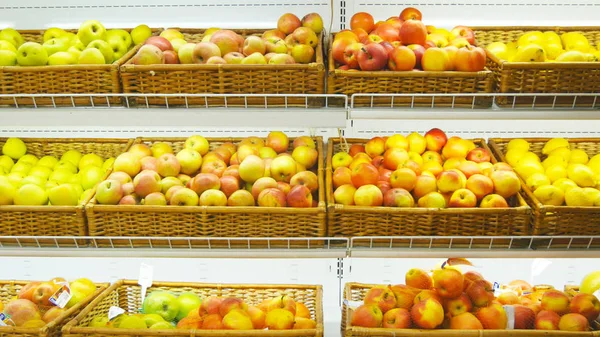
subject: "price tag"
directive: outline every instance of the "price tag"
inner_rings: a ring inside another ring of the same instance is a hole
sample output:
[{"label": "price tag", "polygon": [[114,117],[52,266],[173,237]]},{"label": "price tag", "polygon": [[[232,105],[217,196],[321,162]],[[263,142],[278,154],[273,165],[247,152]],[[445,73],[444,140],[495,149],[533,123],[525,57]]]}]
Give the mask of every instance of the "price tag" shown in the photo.
[{"label": "price tag", "polygon": [[509,330],[514,330],[515,316],[514,306],[510,305],[503,306],[507,316],[507,324],[506,329]]},{"label": "price tag", "polygon": [[344,304],[348,307],[354,309],[355,309],[359,307],[363,304],[363,301],[355,301],[344,299]]},{"label": "price tag", "polygon": [[109,321],[119,316],[124,313],[125,313],[125,310],[119,307],[113,306],[109,307],[108,318]]},{"label": "price tag", "polygon": [[4,314],[5,313],[0,313],[0,326],[7,326],[7,323],[6,325],[5,320],[8,320],[9,318],[10,317]]},{"label": "price tag", "polygon": [[146,296],[146,292],[148,288],[152,286],[153,280],[153,266],[143,263],[140,266],[140,270],[138,283],[141,287],[141,301],[143,302]]},{"label": "price tag", "polygon": [[64,285],[58,290],[49,298],[49,302],[60,308],[64,308],[70,300],[72,296],[70,292],[70,289],[68,285]]}]

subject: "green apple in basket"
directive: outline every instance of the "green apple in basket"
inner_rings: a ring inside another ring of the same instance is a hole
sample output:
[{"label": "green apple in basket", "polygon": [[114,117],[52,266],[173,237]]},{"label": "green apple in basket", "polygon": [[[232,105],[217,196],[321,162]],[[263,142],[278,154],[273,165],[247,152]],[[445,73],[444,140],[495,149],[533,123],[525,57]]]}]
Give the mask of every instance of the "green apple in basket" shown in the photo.
[{"label": "green apple in basket", "polygon": [[89,20],[82,23],[78,31],[77,36],[82,43],[87,46],[93,41],[98,40],[104,40],[106,37],[106,30],[104,26],[98,21],[94,20]]},{"label": "green apple in basket", "polygon": [[41,44],[33,42],[26,42],[19,47],[17,53],[17,63],[22,66],[41,66],[46,65],[48,60],[48,56],[47,52]]},{"label": "green apple in basket", "polygon": [[177,316],[180,310],[180,305],[178,301],[176,296],[168,292],[164,291],[154,291],[145,297],[142,307],[142,312],[145,314],[157,314],[163,317],[164,321],[173,321]]},{"label": "green apple in basket", "polygon": [[6,28],[1,31],[0,32],[0,40],[4,40],[9,42],[15,46],[15,48],[17,48],[21,46],[24,42],[24,40],[20,33],[16,30],[12,28]]},{"label": "green apple in basket", "polygon": [[[8,50],[4,50],[0,49],[0,66],[15,66],[17,63],[17,56],[15,52]],[[2,41],[0,41],[0,42],[4,42]]]}]

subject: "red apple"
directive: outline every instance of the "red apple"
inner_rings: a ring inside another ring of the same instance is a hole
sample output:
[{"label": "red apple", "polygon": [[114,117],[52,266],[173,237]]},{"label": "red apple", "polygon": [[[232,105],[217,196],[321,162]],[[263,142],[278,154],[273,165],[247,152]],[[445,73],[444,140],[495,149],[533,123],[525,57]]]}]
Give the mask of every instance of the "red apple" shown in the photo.
[{"label": "red apple", "polygon": [[469,28],[464,26],[456,26],[450,31],[451,35],[455,37],[456,38],[464,38],[470,43],[468,44],[474,45],[475,43],[475,35],[473,31]]},{"label": "red apple", "polygon": [[378,44],[372,43],[363,46],[358,53],[357,57],[360,69],[366,71],[374,71],[383,69],[387,63],[388,59],[388,56],[385,48]]},{"label": "red apple", "polygon": [[490,162],[491,160],[491,156],[490,152],[486,149],[479,147],[476,148],[468,152],[466,159],[477,163],[484,162]]},{"label": "red apple", "polygon": [[402,10],[399,16],[399,19],[403,21],[416,20],[422,20],[422,16],[421,12],[417,9],[412,7],[407,7]]},{"label": "red apple", "polygon": [[456,54],[455,63],[455,67],[457,71],[474,72],[480,71],[484,70],[486,61],[486,54],[483,48],[470,46],[460,48]]},{"label": "red apple", "polygon": [[422,69],[422,57],[425,52],[426,49],[421,45],[417,44],[411,44],[407,46],[407,47],[413,51],[415,55],[415,59],[416,61],[415,65],[415,69]]},{"label": "red apple", "polygon": [[405,21],[399,31],[399,35],[400,39],[404,45],[408,45],[413,44],[423,45],[426,43],[427,35],[427,31],[425,25],[419,20],[409,20]]},{"label": "red apple", "polygon": [[149,45],[153,45],[157,47],[162,51],[173,50],[173,48],[170,42],[170,41],[163,37],[159,36],[152,36],[146,40],[144,44]]},{"label": "red apple", "polygon": [[416,57],[414,51],[409,48],[405,46],[399,46],[392,50],[389,55],[388,66],[390,70],[397,71],[408,71],[413,69],[416,65]]},{"label": "red apple", "polygon": [[364,12],[359,12],[355,14],[351,18],[350,22],[350,26],[352,30],[359,28],[363,29],[368,33],[372,31],[374,27],[374,19],[372,15],[368,13]]}]

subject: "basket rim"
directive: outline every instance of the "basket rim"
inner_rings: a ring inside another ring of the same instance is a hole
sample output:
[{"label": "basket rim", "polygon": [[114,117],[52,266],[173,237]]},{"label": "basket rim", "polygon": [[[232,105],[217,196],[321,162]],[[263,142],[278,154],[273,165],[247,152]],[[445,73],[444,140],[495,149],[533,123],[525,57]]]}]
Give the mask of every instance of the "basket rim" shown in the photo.
[{"label": "basket rim", "polygon": [[[391,213],[395,214],[402,213],[412,214],[419,213],[456,214],[462,214],[466,213],[473,214],[503,214],[528,213],[531,209],[523,197],[520,190],[516,195],[518,206],[505,208],[481,208],[477,207],[467,208],[431,208],[415,207],[405,208],[378,206],[369,207],[365,206],[349,206],[335,203],[333,196],[333,170],[330,165],[334,153],[333,146],[341,141],[339,137],[330,137],[327,142],[328,146],[326,166],[326,177],[328,209],[329,214],[337,212],[360,213],[364,212],[373,213]],[[498,162],[493,153],[483,138],[468,139],[476,142],[476,144],[489,151],[492,163]],[[365,144],[368,139],[358,138],[344,138],[346,143],[350,144],[355,143]]]}]

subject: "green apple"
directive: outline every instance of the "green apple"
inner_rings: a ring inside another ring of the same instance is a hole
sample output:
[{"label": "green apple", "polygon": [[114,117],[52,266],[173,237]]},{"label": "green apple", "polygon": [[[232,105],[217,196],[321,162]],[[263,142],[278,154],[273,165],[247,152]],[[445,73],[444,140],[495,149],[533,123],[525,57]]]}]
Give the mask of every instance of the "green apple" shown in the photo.
[{"label": "green apple", "polygon": [[143,24],[139,25],[132,30],[130,34],[133,42],[136,45],[145,42],[148,38],[152,36],[152,31],[147,25]]},{"label": "green apple", "polygon": [[33,184],[27,184],[20,187],[16,192],[14,196],[14,205],[29,205],[33,206],[38,205],[46,205],[48,202],[48,196],[45,190],[41,187],[37,185]]},{"label": "green apple", "polygon": [[118,327],[118,328],[127,329],[146,329],[147,327],[145,322],[143,318],[136,316],[128,316],[124,318],[123,318]]},{"label": "green apple", "polygon": [[96,186],[100,182],[101,182],[105,174],[105,172],[102,168],[94,166],[88,166],[81,170],[80,174],[81,178],[81,185],[84,190],[90,189]]},{"label": "green apple", "polygon": [[78,171],[77,166],[72,163],[72,162],[62,159],[57,163],[57,164],[54,169],[55,171],[58,170],[63,169],[68,171],[72,173],[72,174],[76,174]]},{"label": "green apple", "polygon": [[112,40],[118,40],[125,43],[126,48],[132,47],[131,46],[133,42],[130,33],[125,30],[121,29],[113,29],[107,31],[106,40],[108,43]]},{"label": "green apple", "polygon": [[14,196],[16,192],[17,191],[15,187],[6,176],[0,176],[0,205],[12,205],[13,203]]},{"label": "green apple", "polygon": [[265,57],[261,53],[257,52],[256,52],[249,55],[242,60],[240,64],[267,64]]},{"label": "green apple", "polygon": [[87,45],[86,49],[90,49],[93,48],[97,49],[103,54],[106,64],[111,64],[114,60],[114,54],[113,50],[110,45],[106,41],[100,40],[96,40],[91,42],[91,43]]},{"label": "green apple", "polygon": [[14,162],[12,158],[6,155],[1,155],[0,158],[0,167],[2,167],[4,168],[6,172],[10,172],[11,168],[14,166]]},{"label": "green apple", "polygon": [[144,320],[147,326],[150,327],[155,324],[161,322],[165,322],[165,320],[160,315],[156,314],[146,314],[142,317],[144,317]]},{"label": "green apple", "polygon": [[62,36],[58,38],[65,40],[69,45],[69,46],[73,45],[78,42],[80,42],[76,34],[69,32],[67,32]]},{"label": "green apple", "polygon": [[88,325],[88,327],[95,327],[102,328],[106,328],[108,324],[108,317],[94,317],[90,322]]},{"label": "green apple", "polygon": [[105,170],[107,170],[113,166],[115,159],[114,157],[109,157],[111,158],[106,159],[102,165],[102,168]]},{"label": "green apple", "polygon": [[115,61],[119,59],[125,55],[129,49],[123,41],[117,38],[110,40],[107,42],[110,48],[112,49],[113,53],[113,60]]},{"label": "green apple", "polygon": [[81,51],[85,50],[86,47],[77,37],[76,35],[75,37],[71,42],[71,47],[73,47]]},{"label": "green apple", "polygon": [[95,40],[104,40],[106,36],[106,30],[104,26],[100,22],[96,20],[89,20],[82,23],[78,31],[77,36],[82,43],[87,46],[90,43]]},{"label": "green apple", "polygon": [[83,50],[79,56],[78,64],[106,64],[104,56],[100,50],[93,48],[89,48],[91,49],[87,49]]},{"label": "green apple", "polygon": [[6,50],[14,52],[16,55],[17,49],[12,43],[11,43],[5,40],[0,40],[0,50]]},{"label": "green apple", "polygon": [[56,181],[48,180],[47,182],[46,180],[45,187],[46,191],[48,191],[52,188],[60,185]]},{"label": "green apple", "polygon": [[48,59],[48,55],[46,50],[41,44],[34,42],[26,42],[19,47],[17,51],[17,63],[22,66],[42,66],[47,64]]},{"label": "green apple", "polygon": [[69,178],[68,183],[81,185],[81,178],[80,173],[75,173],[77,174],[74,174]]},{"label": "green apple", "polygon": [[154,291],[145,297],[142,307],[142,312],[146,314],[157,314],[163,317],[164,321],[170,321],[174,320],[177,316],[180,309],[177,297],[172,294],[165,291]]},{"label": "green apple", "polygon": [[89,201],[91,199],[95,192],[95,190],[91,189],[83,192],[79,198],[79,203],[81,203]]},{"label": "green apple", "polygon": [[52,39],[59,38],[65,36],[67,32],[64,30],[60,28],[55,27],[51,27],[44,32],[43,37],[43,41],[44,43]]},{"label": "green apple", "polygon": [[[75,168],[77,168],[81,159],[84,156],[77,150],[69,150],[62,154],[60,161],[65,161],[69,162],[75,166]],[[75,172],[72,173],[76,173],[76,170]]]},{"label": "green apple", "polygon": [[19,172],[24,174],[25,175],[29,174],[32,168],[32,165],[28,163],[18,163],[18,162],[12,167],[11,172]]},{"label": "green apple", "polygon": [[177,301],[179,306],[179,312],[176,318],[178,320],[180,320],[187,316],[192,310],[198,310],[202,302],[200,297],[194,293],[190,292],[186,292],[181,294],[177,297]]},{"label": "green apple", "polygon": [[2,155],[6,155],[15,160],[17,160],[26,154],[27,148],[25,144],[21,139],[17,138],[8,138],[2,148]]},{"label": "green apple", "polygon": [[37,176],[45,180],[47,180],[51,174],[53,170],[49,168],[44,166],[36,165],[38,166],[35,166],[30,170],[29,175],[33,176]]},{"label": "green apple", "polygon": [[179,59],[181,64],[190,64],[194,63],[194,51],[196,44],[194,43],[187,43],[182,46],[179,47],[178,54]]},{"label": "green apple", "polygon": [[175,329],[175,327],[170,323],[163,321],[162,322],[158,322],[150,326],[149,325],[149,329]]},{"label": "green apple", "polygon": [[68,184],[71,185],[73,187],[77,194],[77,198],[80,198],[84,191],[84,190],[81,185],[82,184],[70,183]]},{"label": "green apple", "polygon": [[78,62],[78,58],[73,54],[67,51],[59,51],[49,56],[48,61],[48,65],[64,65],[77,64]]},{"label": "green apple", "polygon": [[48,180],[50,181],[54,181],[60,184],[65,183],[69,183],[70,181],[71,176],[73,176],[73,173],[68,170],[64,169],[55,169],[49,177]]},{"label": "green apple", "polygon": [[91,154],[86,154],[82,156],[78,164],[79,170],[81,170],[86,167],[91,166],[102,167],[103,163],[103,158],[98,155],[94,153],[89,153]]},{"label": "green apple", "polygon": [[183,39],[175,39],[171,41],[170,41],[174,51],[178,53],[179,53],[179,51],[180,47],[188,43],[187,42],[187,41]]},{"label": "green apple", "polygon": [[52,156],[45,156],[41,158],[40,158],[37,164],[38,165],[47,167],[51,169],[55,169],[54,168],[58,162],[58,160],[56,157]]},{"label": "green apple", "polygon": [[15,52],[8,50],[0,50],[0,66],[16,66],[17,64],[17,56]]},{"label": "green apple", "polygon": [[28,184],[32,184],[45,188],[46,179],[42,179],[41,177],[37,176],[28,175],[21,180],[20,185],[22,186]]},{"label": "green apple", "polygon": [[20,187],[20,181],[27,175],[21,172],[11,172],[6,175],[6,177],[10,183],[17,188]]},{"label": "green apple", "polygon": [[82,52],[82,51],[77,48],[77,47],[72,46],[66,51],[69,53],[75,58],[75,64],[77,64],[79,63],[79,59]]},{"label": "green apple", "polygon": [[49,57],[53,54],[59,52],[63,51],[62,52],[66,51],[69,47],[69,46],[68,42],[64,40],[59,38],[55,38],[44,42],[43,46]]},{"label": "green apple", "polygon": [[15,46],[15,48],[19,48],[24,42],[23,38],[19,32],[12,28],[6,28],[1,31],[0,32],[0,40],[4,40],[9,42]]},{"label": "green apple", "polygon": [[71,206],[76,206],[78,203],[78,194],[74,187],[70,184],[61,184],[48,190],[48,196],[49,200],[52,205]]},{"label": "green apple", "polygon": [[30,164],[33,166],[37,165],[38,161],[39,161],[37,157],[31,154],[26,154],[19,158],[17,162],[22,162]]}]

